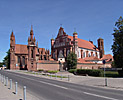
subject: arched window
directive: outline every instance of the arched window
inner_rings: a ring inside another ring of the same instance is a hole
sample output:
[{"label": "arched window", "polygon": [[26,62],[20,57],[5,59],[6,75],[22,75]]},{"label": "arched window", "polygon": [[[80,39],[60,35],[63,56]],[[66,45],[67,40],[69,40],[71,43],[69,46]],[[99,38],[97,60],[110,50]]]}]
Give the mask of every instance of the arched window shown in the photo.
[{"label": "arched window", "polygon": [[86,56],[85,52],[83,52],[83,58],[87,57]]},{"label": "arched window", "polygon": [[23,65],[25,65],[25,57],[23,55],[22,60]]},{"label": "arched window", "polygon": [[42,60],[43,59],[41,54],[40,60]]},{"label": "arched window", "polygon": [[91,55],[92,54],[88,53],[88,57],[91,57]]},{"label": "arched window", "polygon": [[31,50],[31,58],[33,58],[33,50]]},{"label": "arched window", "polygon": [[48,60],[46,58],[46,55],[44,55],[44,60]]},{"label": "arched window", "polygon": [[20,63],[20,56],[18,56],[18,63]]}]

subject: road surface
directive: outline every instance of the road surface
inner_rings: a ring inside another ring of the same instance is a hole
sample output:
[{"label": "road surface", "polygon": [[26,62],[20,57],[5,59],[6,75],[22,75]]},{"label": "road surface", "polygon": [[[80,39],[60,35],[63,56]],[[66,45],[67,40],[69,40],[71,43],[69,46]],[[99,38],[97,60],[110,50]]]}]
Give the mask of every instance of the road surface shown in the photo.
[{"label": "road surface", "polygon": [[27,88],[28,92],[29,92],[37,97],[41,100],[123,100],[123,91],[110,89],[106,89],[94,87],[81,85],[74,84],[69,82],[65,82],[49,79],[40,77],[32,76],[31,76],[27,74],[25,75],[26,74],[17,73],[10,71],[1,70],[0,73],[0,74],[4,75],[10,79],[14,80],[12,81],[17,81],[20,86],[27,86]]}]

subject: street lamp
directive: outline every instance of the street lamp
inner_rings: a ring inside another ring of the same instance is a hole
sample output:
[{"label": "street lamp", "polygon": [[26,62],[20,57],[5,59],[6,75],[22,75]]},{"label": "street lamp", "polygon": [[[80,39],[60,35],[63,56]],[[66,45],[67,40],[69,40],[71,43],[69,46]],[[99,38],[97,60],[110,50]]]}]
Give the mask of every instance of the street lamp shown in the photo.
[{"label": "street lamp", "polygon": [[105,76],[105,65],[106,61],[104,60],[103,59],[104,71],[104,76],[105,82],[105,86],[107,86],[107,78]]}]

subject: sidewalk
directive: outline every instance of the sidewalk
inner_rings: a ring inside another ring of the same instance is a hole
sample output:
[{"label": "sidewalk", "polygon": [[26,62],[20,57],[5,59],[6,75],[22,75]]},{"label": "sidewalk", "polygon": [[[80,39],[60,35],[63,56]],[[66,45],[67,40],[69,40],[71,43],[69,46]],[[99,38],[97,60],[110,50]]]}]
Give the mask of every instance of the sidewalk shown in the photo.
[{"label": "sidewalk", "polygon": [[8,89],[8,86],[3,86],[5,85],[1,83],[1,80],[0,83],[0,100],[21,100],[23,98],[19,96],[21,95],[17,95],[13,93],[13,90]]},{"label": "sidewalk", "polygon": [[116,89],[123,90],[123,78],[107,78],[107,86],[105,86],[105,78],[101,77],[97,77],[85,76],[72,76],[71,78],[71,82],[74,83],[82,85],[86,85],[99,87],[104,88]]},{"label": "sidewalk", "polygon": [[[19,82],[18,85],[17,90],[17,94],[15,94],[15,82],[12,82],[12,89],[10,89],[10,83],[8,79],[8,86],[5,86],[4,83],[1,82],[1,79],[0,81],[0,100],[24,100],[23,97],[23,87],[19,86]],[[34,94],[28,91],[28,87],[27,86],[26,95],[26,100],[40,100],[38,98],[33,95]]]}]

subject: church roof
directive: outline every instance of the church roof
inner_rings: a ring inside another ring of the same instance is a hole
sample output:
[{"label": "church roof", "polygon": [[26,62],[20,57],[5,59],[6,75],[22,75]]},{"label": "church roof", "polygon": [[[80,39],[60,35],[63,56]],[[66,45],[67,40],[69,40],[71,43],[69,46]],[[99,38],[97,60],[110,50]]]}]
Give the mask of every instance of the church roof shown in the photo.
[{"label": "church roof", "polygon": [[[81,39],[78,38],[78,47],[84,48],[88,49],[95,50],[95,48],[94,44],[91,43],[91,42]],[[68,35],[68,38],[72,39],[70,40],[73,41],[73,37]],[[96,51],[100,51],[97,49],[96,47]]]},{"label": "church roof", "polygon": [[28,50],[27,45],[16,44],[15,49],[15,53],[18,54],[28,54]]},{"label": "church roof", "polygon": [[79,63],[83,63],[90,64],[90,63],[93,64],[95,62],[86,62],[85,59],[81,58],[79,58],[77,62]]},{"label": "church roof", "polygon": [[97,57],[92,56],[90,57],[83,58],[86,60],[93,60],[91,61],[98,60],[102,60]]},{"label": "church roof", "polygon": [[113,56],[110,54],[106,54],[108,55],[102,55],[104,56],[100,59],[104,60],[107,60],[112,59],[113,61]]}]

